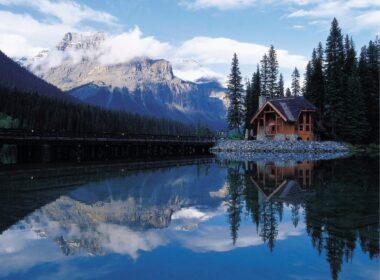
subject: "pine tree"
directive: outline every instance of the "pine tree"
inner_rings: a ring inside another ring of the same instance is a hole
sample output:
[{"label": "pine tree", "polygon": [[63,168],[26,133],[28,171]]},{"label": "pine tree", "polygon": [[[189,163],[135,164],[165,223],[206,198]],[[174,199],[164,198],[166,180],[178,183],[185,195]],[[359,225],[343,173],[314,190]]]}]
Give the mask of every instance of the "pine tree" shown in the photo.
[{"label": "pine tree", "polygon": [[264,55],[261,61],[261,70],[260,74],[261,86],[261,95],[266,96],[270,96],[269,91],[269,72],[270,74],[269,66],[269,62],[267,54],[264,54]]},{"label": "pine tree", "polygon": [[253,75],[250,83],[247,83],[246,98],[245,102],[246,106],[246,113],[245,117],[246,123],[245,127],[247,128],[251,126],[249,123],[250,119],[254,113],[258,110],[260,91],[260,71],[259,66],[257,66],[257,70]]},{"label": "pine tree", "polygon": [[323,52],[323,48],[321,43],[320,42],[317,48],[316,55],[316,56],[313,60],[312,66],[313,70],[312,81],[312,95],[313,101],[315,105],[319,109],[321,116],[323,116],[325,103],[325,79],[323,65],[324,61]]},{"label": "pine tree", "polygon": [[380,39],[378,38],[374,41],[376,42],[370,41],[367,48],[365,45],[361,50],[358,70],[360,78],[361,86],[366,105],[366,114],[367,120],[370,126],[369,136],[367,142],[379,143],[379,82],[380,48]]},{"label": "pine tree", "polygon": [[[258,65],[257,67],[257,71],[253,74],[252,81],[252,86],[251,84],[253,103],[252,101],[253,107],[253,112],[256,112],[259,108],[259,98],[261,94],[261,84],[260,69]],[[255,132],[256,130],[256,126],[252,127]]]},{"label": "pine tree", "polygon": [[231,72],[229,76],[229,79],[227,87],[228,89],[229,104],[228,113],[228,122],[230,129],[237,129],[240,135],[240,124],[241,126],[243,116],[242,111],[242,97],[243,89],[241,73],[239,67],[239,63],[238,58],[236,53],[235,53],[232,60],[231,68]]},{"label": "pine tree", "polygon": [[292,74],[292,81],[291,85],[292,93],[293,96],[298,96],[300,93],[300,84],[299,80],[300,76],[298,69],[297,70],[296,66]]},{"label": "pine tree", "polygon": [[[305,73],[304,78],[304,83],[302,89],[303,96],[307,99],[313,103],[312,101],[311,94],[311,87],[313,70],[311,65],[312,65],[310,60],[307,64]],[[313,54],[315,50],[314,48],[313,52]]]},{"label": "pine tree", "polygon": [[268,80],[268,84],[267,91],[268,89],[268,94],[271,98],[275,97],[278,93],[277,86],[278,71],[279,65],[278,66],[277,54],[272,44],[269,49],[267,58],[268,60],[268,74],[267,78]]},{"label": "pine tree", "polygon": [[286,88],[286,95],[285,93],[286,97],[290,97],[292,94],[291,95],[291,90],[288,88]]},{"label": "pine tree", "polygon": [[284,84],[283,77],[282,73],[280,73],[278,85],[277,92],[277,96],[283,97],[284,95]]},{"label": "pine tree", "polygon": [[369,129],[365,113],[365,104],[364,97],[362,93],[358,69],[358,65],[353,40],[346,35],[344,47],[345,58],[344,67],[344,91],[345,97],[343,101],[344,103],[344,109],[346,113],[342,125],[341,137],[355,143],[361,143],[366,137]]},{"label": "pine tree", "polygon": [[259,106],[259,97],[261,94],[261,80],[260,69],[258,65],[257,64],[257,69],[252,78],[252,85],[251,85],[253,96],[253,107],[254,111],[257,111]]},{"label": "pine tree", "polygon": [[344,63],[343,36],[342,38],[341,30],[335,17],[331,25],[330,33],[327,39],[326,47],[325,51],[326,55],[326,102],[324,118],[325,120],[325,124],[329,129],[332,136],[339,138],[341,133],[345,114],[349,112],[344,112],[344,73],[343,69]]},{"label": "pine tree", "polygon": [[253,98],[252,85],[250,80],[248,79],[246,83],[246,87],[245,102],[245,112],[244,110],[245,116],[245,129],[248,129],[249,125],[249,122],[250,118],[253,113]]}]

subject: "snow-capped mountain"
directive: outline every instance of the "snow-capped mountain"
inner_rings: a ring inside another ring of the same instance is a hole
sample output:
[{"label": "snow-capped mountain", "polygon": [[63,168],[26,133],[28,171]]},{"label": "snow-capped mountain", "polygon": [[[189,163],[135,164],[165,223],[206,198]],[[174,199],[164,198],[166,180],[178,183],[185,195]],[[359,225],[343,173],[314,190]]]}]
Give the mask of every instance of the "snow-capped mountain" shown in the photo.
[{"label": "snow-capped mountain", "polygon": [[[217,76],[213,73],[192,60],[176,60],[177,72],[183,77],[187,73],[190,79],[185,80],[178,77],[174,74],[172,65],[168,60],[142,57],[134,58],[122,63],[110,63],[110,43],[109,36],[104,33],[87,33],[83,34],[67,33],[55,49],[43,51],[36,56],[23,63],[31,71],[45,80],[84,102],[110,109],[121,110],[140,114],[173,119],[186,122],[207,124],[213,128],[220,129],[225,127],[226,106],[224,100],[224,87],[216,80]],[[128,52],[128,45],[123,51]],[[112,56],[119,55],[113,51]],[[199,81],[188,81],[195,78]]]}]

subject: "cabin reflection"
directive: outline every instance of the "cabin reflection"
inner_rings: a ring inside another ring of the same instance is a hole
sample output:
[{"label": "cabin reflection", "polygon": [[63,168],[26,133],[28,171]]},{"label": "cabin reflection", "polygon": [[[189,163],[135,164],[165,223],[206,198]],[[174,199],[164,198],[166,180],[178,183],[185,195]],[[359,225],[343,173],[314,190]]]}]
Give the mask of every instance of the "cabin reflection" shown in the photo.
[{"label": "cabin reflection", "polygon": [[270,200],[292,201],[302,199],[312,194],[313,171],[315,166],[315,162],[309,161],[304,161],[299,163],[285,165],[279,165],[273,162],[269,163],[253,162],[248,163],[246,171],[249,176],[250,180],[257,189],[259,194],[259,200],[261,204]]}]

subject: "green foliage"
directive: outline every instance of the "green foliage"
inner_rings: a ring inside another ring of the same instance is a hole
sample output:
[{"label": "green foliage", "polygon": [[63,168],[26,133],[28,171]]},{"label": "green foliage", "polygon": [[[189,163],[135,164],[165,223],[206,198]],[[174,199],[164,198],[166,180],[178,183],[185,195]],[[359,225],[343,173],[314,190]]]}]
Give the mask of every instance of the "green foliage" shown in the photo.
[{"label": "green foliage", "polygon": [[325,79],[323,67],[323,48],[320,42],[317,49],[313,49],[312,60],[308,64],[306,70],[305,77],[305,81],[303,91],[303,95],[318,108],[321,116],[323,116],[324,112],[325,90]]},{"label": "green foliage", "polygon": [[276,95],[280,97],[284,97],[285,96],[284,89],[284,84],[283,75],[280,73],[278,85],[277,91]]},{"label": "green foliage", "polygon": [[231,140],[242,140],[243,138],[241,134],[239,133],[234,133],[230,134],[228,138]]},{"label": "green foliage", "polygon": [[342,133],[345,114],[344,105],[344,56],[343,37],[337,20],[334,18],[331,25],[330,33],[327,39],[326,47],[325,51],[326,55],[326,104],[324,114],[324,119],[332,136],[339,139]]},{"label": "green foliage", "polygon": [[261,66],[260,78],[261,82],[261,87],[260,92],[261,90],[261,95],[265,96],[269,96],[269,91],[268,87],[269,81],[269,60],[267,54],[264,54],[264,55],[261,61],[260,60]]},{"label": "green foliage", "polygon": [[17,119],[13,119],[13,118],[0,112],[0,128],[18,128],[19,124],[19,121]]},{"label": "green foliage", "polygon": [[285,95],[287,96],[285,97],[290,97],[291,96],[291,92],[289,88],[287,88],[286,91]]},{"label": "green foliage", "polygon": [[227,87],[228,89],[229,106],[228,110],[228,114],[227,118],[230,129],[237,129],[240,133],[240,126],[243,120],[243,116],[242,105],[243,101],[242,99],[243,89],[241,73],[239,67],[239,63],[237,55],[235,53],[232,60],[231,70]]},{"label": "green foliage", "polygon": [[[353,40],[347,36],[344,41],[338,22],[334,17],[331,26],[330,33],[327,39],[325,51],[321,43],[313,50],[311,59],[307,64],[302,92],[305,97],[318,108],[315,127],[322,130],[324,138],[333,139],[355,143],[379,143],[379,90],[380,40],[377,36],[376,41],[370,41],[368,46],[363,46],[358,63]],[[272,45],[267,53],[263,57],[261,61],[261,69],[254,73],[251,81],[247,83],[245,99],[245,128],[250,127],[249,120],[258,107],[258,99],[260,95],[269,97],[299,95],[301,91],[299,80],[301,75],[296,67],[292,74],[291,90],[287,88],[284,95],[284,83],[281,73],[277,84],[278,66],[275,49]],[[238,106],[230,106],[229,119],[237,119],[238,113]],[[233,126],[230,121],[230,128],[238,128],[235,121]],[[234,80],[230,74],[230,83]],[[236,99],[230,99],[237,105]],[[232,67],[233,72],[237,68]]]},{"label": "green foliage", "polygon": [[276,52],[272,44],[268,50],[268,54],[264,54],[264,55],[261,61],[261,71],[260,75],[261,83],[261,94],[272,98],[279,95],[279,86],[277,82],[278,76],[278,70],[279,66]]},{"label": "green foliage", "polygon": [[297,96],[299,95],[301,90],[300,89],[300,81],[299,83],[300,75],[298,70],[295,66],[295,68],[292,74],[292,79],[291,88],[292,94],[293,96]]},{"label": "green foliage", "polygon": [[[141,116],[124,112],[107,110],[92,106],[79,103],[74,103],[54,98],[42,96],[35,94],[24,93],[14,90],[0,88],[0,112],[12,118],[11,127],[16,127],[25,129],[62,131],[75,132],[100,132],[140,134],[173,135],[195,135],[200,134],[205,135],[211,132],[207,129],[199,126],[198,130],[193,126],[174,121]],[[8,117],[2,118],[3,122],[9,127],[10,122]]]},{"label": "green foliage", "polygon": [[279,66],[277,58],[277,55],[273,45],[271,45],[269,50],[268,53],[268,65],[269,69],[268,78],[268,93],[270,97],[274,97],[278,95],[278,86],[277,82],[278,76],[278,70]]},{"label": "green foliage", "polygon": [[259,66],[257,66],[257,70],[253,75],[252,80],[247,82],[245,101],[245,128],[249,128],[251,126],[249,122],[253,114],[258,110],[259,102],[260,91],[261,87],[260,82],[260,71]]},{"label": "green foliage", "polygon": [[359,62],[358,70],[362,92],[363,93],[366,111],[366,117],[368,122],[370,126],[368,132],[368,137],[367,142],[379,143],[379,91],[380,93],[379,84],[379,80],[380,72],[379,74],[380,56],[380,39],[376,38],[375,42],[371,41],[369,42],[368,46],[364,46],[361,51]]},{"label": "green foliage", "polygon": [[353,40],[347,36],[343,41],[343,36],[337,20],[334,18],[331,25],[330,33],[327,39],[326,47],[324,52],[321,43],[313,50],[312,58],[307,65],[303,90],[303,95],[319,109],[319,115],[322,119],[323,125],[327,133],[327,137],[354,143],[366,143],[373,142],[378,143],[379,139],[379,73],[380,53],[379,49],[380,45],[378,38],[374,44],[371,40],[368,47],[364,46],[361,51],[359,62],[358,62]]}]

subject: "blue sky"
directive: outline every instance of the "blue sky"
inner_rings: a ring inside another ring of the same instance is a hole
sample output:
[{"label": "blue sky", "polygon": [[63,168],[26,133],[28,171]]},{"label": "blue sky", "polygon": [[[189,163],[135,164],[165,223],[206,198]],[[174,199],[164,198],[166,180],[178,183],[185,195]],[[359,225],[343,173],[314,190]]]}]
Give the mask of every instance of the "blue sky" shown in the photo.
[{"label": "blue sky", "polygon": [[124,48],[115,48],[119,51],[134,49],[138,49],[137,55],[147,55],[157,58],[164,58],[175,61],[179,59],[194,59],[204,67],[203,71],[219,74],[221,78],[228,73],[229,65],[233,52],[237,52],[240,58],[243,75],[250,76],[266,49],[273,44],[278,51],[281,70],[288,82],[291,70],[296,66],[303,72],[307,60],[310,56],[312,49],[320,41],[325,42],[331,20],[336,16],[344,32],[353,36],[358,49],[380,33],[380,0],[286,0],[282,1],[264,0],[91,0],[76,1],[72,0],[57,1],[49,0],[0,0],[0,49],[10,56],[32,56],[42,49],[54,47],[66,32],[104,31],[114,36],[120,36],[118,42],[124,44]]}]

